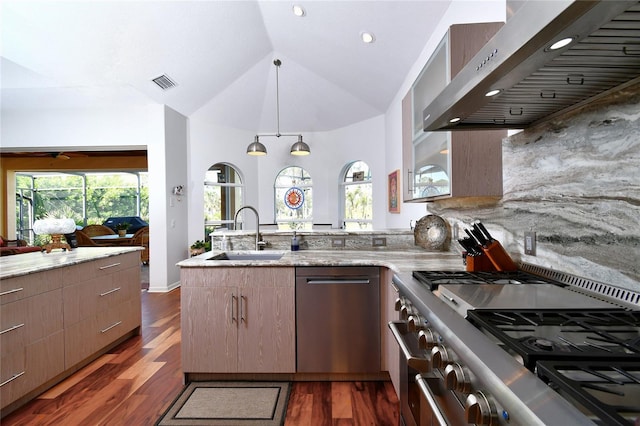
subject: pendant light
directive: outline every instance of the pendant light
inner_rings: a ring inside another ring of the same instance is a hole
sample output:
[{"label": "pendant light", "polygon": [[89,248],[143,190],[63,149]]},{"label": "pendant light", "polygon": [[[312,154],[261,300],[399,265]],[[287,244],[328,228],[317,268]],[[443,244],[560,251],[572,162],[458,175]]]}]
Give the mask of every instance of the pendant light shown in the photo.
[{"label": "pendant light", "polygon": [[266,146],[259,141],[259,137],[274,136],[278,138],[282,136],[294,136],[298,138],[296,143],[293,144],[290,151],[291,155],[302,156],[310,154],[310,148],[303,140],[302,134],[280,134],[280,128],[279,93],[279,68],[281,65],[281,61],[276,58],[273,62],[276,67],[276,100],[277,132],[274,134],[256,134],[253,141],[247,148],[247,155],[262,156],[267,154]]}]

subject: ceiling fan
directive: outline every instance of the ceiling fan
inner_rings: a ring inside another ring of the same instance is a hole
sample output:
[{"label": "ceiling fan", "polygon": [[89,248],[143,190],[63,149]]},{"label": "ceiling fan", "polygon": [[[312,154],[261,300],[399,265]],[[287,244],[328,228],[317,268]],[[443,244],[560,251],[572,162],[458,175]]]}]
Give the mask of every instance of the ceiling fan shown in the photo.
[{"label": "ceiling fan", "polygon": [[63,151],[55,151],[53,152],[19,152],[3,154],[8,157],[50,157],[56,159],[64,160],[68,160],[74,157],[89,157],[86,153],[81,152]]}]

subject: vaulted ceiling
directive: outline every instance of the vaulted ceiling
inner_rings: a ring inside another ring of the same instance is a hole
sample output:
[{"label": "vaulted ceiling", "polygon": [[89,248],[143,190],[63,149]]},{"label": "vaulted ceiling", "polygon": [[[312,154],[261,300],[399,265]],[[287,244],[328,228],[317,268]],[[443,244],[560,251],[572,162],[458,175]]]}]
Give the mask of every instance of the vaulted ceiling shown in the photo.
[{"label": "vaulted ceiling", "polygon": [[[303,17],[294,16],[291,1],[41,1],[3,0],[0,4],[2,37],[1,90],[2,109],[57,108],[77,108],[162,103],[187,116],[196,115],[217,124],[254,131],[273,132],[276,124],[276,58],[283,62],[279,70],[280,126],[285,131],[320,131],[338,128],[384,113],[452,0],[372,1],[299,1],[306,13]],[[150,80],[163,74],[168,76],[178,85],[164,91]],[[364,30],[375,34],[375,43],[365,44],[359,37]]]}]

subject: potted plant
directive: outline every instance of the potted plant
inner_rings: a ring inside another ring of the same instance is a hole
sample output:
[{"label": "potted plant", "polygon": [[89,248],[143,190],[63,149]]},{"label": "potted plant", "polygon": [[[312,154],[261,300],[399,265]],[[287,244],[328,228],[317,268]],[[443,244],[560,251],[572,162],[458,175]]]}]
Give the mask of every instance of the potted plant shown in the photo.
[{"label": "potted plant", "polygon": [[116,223],[115,227],[120,237],[125,237],[128,227],[129,229],[130,224],[127,222],[121,222],[117,224]]},{"label": "potted plant", "polygon": [[196,240],[190,247],[190,253],[192,257],[204,253],[206,248],[206,244],[205,242],[201,240]]}]

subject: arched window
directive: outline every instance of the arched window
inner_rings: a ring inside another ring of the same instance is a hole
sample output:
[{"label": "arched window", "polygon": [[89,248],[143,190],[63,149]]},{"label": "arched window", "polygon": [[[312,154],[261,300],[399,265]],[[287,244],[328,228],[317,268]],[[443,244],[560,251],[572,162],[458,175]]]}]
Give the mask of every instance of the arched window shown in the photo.
[{"label": "arched window", "polygon": [[242,198],[243,184],[240,176],[237,170],[230,165],[223,163],[217,163],[210,167],[205,175],[204,190],[204,203],[205,235],[208,235],[215,230],[219,228],[224,228],[231,229],[233,225],[234,214],[242,205]]},{"label": "arched window", "polygon": [[277,176],[275,182],[275,216],[278,229],[284,230],[301,229],[312,229],[312,208],[313,204],[312,199],[312,181],[310,176],[303,168],[295,166],[284,168]]},{"label": "arched window", "polygon": [[345,171],[342,177],[341,188],[342,198],[342,221],[345,230],[355,230],[372,229],[372,222],[373,211],[371,174],[369,166],[364,161],[356,161],[349,164],[345,167]]}]

